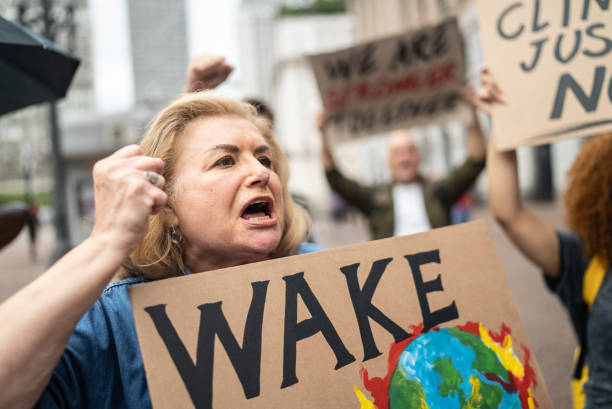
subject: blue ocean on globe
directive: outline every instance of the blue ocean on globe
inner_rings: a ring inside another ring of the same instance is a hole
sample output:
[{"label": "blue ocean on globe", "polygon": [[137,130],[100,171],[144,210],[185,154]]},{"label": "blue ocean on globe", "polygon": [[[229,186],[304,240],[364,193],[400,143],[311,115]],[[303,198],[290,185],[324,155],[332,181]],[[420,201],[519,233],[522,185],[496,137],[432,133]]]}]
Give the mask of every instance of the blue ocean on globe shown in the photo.
[{"label": "blue ocean on globe", "polygon": [[500,383],[487,379],[486,374],[494,375],[505,382],[509,381],[508,372],[492,349],[486,346],[478,336],[455,328],[445,328],[431,331],[418,337],[405,348],[400,357],[389,387],[389,409],[435,408],[454,409],[484,408],[522,409],[518,390],[514,393],[507,392]]}]

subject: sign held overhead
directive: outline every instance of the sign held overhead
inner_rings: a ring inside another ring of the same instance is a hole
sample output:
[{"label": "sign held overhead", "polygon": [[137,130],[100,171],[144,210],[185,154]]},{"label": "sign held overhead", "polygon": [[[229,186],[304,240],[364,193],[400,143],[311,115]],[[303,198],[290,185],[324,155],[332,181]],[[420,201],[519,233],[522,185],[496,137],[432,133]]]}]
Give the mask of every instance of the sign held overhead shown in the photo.
[{"label": "sign held overhead", "polygon": [[450,19],[438,25],[387,37],[334,52],[310,56],[310,61],[319,89],[323,104],[329,116],[330,135],[336,140],[347,140],[395,129],[463,119],[468,111],[462,102],[462,97],[465,80],[464,53],[461,34],[456,19]]}]

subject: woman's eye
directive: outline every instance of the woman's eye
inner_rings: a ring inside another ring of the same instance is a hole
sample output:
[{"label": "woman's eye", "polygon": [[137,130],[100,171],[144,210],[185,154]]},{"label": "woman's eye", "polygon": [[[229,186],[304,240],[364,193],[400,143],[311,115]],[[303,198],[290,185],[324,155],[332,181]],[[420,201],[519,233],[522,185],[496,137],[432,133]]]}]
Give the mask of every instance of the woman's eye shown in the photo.
[{"label": "woman's eye", "polygon": [[258,158],[259,162],[263,165],[268,168],[270,168],[272,167],[272,163],[271,159],[265,156],[263,156]]},{"label": "woman's eye", "polygon": [[224,156],[215,163],[215,166],[219,166],[223,168],[225,168],[233,166],[235,163],[235,161],[233,157],[229,156]]}]

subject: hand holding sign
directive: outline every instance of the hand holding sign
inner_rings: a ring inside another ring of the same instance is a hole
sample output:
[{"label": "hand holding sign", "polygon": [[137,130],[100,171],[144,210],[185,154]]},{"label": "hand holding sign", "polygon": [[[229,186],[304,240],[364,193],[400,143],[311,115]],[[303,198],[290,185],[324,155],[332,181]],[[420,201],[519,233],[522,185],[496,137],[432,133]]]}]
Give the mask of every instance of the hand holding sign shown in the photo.
[{"label": "hand holding sign", "polygon": [[503,104],[505,103],[502,90],[499,85],[494,79],[487,66],[481,69],[480,77],[481,87],[477,92],[471,86],[467,86],[465,92],[465,98],[472,106],[481,110],[490,116],[491,114],[491,106],[498,103]]}]

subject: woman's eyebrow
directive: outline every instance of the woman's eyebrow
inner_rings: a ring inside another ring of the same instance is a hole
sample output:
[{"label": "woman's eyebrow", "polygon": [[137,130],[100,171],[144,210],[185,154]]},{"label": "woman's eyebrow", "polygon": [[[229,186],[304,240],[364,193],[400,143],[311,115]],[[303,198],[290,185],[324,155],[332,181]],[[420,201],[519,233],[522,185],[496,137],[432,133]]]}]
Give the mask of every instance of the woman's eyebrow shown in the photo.
[{"label": "woman's eyebrow", "polygon": [[258,154],[259,154],[270,151],[270,150],[269,146],[265,145],[260,145],[254,149],[253,153],[257,155]]},{"label": "woman's eyebrow", "polygon": [[239,147],[235,145],[229,144],[220,144],[215,146],[214,146],[206,150],[206,152],[209,152],[219,150],[228,151],[232,153],[236,153],[239,152]]}]

